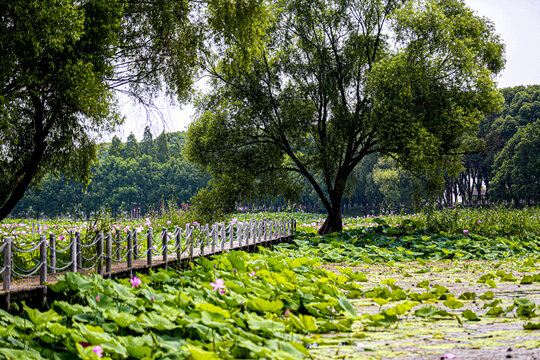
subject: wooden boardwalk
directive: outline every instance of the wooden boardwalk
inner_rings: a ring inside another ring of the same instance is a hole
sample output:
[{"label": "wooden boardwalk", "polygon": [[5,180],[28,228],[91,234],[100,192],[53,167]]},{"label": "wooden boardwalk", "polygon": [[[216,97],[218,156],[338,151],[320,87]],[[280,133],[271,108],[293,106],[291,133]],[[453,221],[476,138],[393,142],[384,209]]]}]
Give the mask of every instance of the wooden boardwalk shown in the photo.
[{"label": "wooden boardwalk", "polygon": [[[193,257],[188,251],[184,251],[179,260],[176,253],[167,255],[166,262],[163,256],[153,256],[150,265],[147,257],[132,260],[132,267],[128,267],[128,262],[113,262],[110,272],[104,271],[103,277],[129,277],[138,272],[143,273],[148,271],[153,268],[167,268],[171,266],[176,268],[180,268],[189,262],[202,256],[209,257],[232,250],[255,251],[259,245],[267,247],[279,243],[287,242],[291,241],[294,235],[284,235],[281,237],[275,236],[257,239],[255,243],[248,243],[236,240],[224,244],[224,249],[220,244],[203,246],[203,248],[193,249]],[[46,285],[42,285],[40,275],[33,276],[13,281],[10,283],[10,291],[0,290],[0,307],[4,309],[8,309],[12,303],[23,301],[33,306],[40,307],[46,306],[48,300],[53,294],[48,294],[48,290]],[[47,279],[47,283],[52,284],[58,282],[57,276],[66,272],[48,274]],[[97,273],[96,268],[89,271],[80,270],[80,273],[89,274],[93,274]]]}]

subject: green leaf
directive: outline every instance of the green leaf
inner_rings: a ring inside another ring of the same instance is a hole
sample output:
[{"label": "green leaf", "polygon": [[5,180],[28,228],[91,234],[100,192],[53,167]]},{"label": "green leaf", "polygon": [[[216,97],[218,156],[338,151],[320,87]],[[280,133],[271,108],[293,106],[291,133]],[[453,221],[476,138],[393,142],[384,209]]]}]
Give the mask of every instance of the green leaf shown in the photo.
[{"label": "green leaf", "polygon": [[349,314],[353,316],[356,316],[356,311],[349,301],[343,296],[339,296],[338,298],[338,302],[341,308],[347,312]]},{"label": "green leaf", "polygon": [[284,306],[283,302],[281,300],[271,301],[260,298],[256,298],[248,301],[246,306],[251,310],[265,313],[268,312],[277,313],[281,313]]},{"label": "green leaf", "polygon": [[470,321],[480,321],[480,319],[474,311],[467,309],[463,311],[462,316],[466,319]]},{"label": "green leaf", "polygon": [[231,263],[233,267],[239,271],[245,271],[246,269],[245,263],[243,259],[239,256],[237,252],[230,252],[227,256],[227,258]]},{"label": "green leaf", "polygon": [[443,304],[451,309],[457,309],[463,307],[464,305],[463,303],[452,298],[443,302]]},{"label": "green leaf", "polygon": [[494,293],[492,291],[489,291],[485,292],[482,296],[481,294],[480,299],[485,300],[490,300],[494,298]]},{"label": "green leaf", "polygon": [[190,355],[192,360],[219,360],[220,358],[217,353],[207,351],[200,347],[193,345],[187,345],[187,346],[183,348],[188,351]]},{"label": "green leaf", "polygon": [[529,322],[523,325],[524,329],[525,330],[540,330],[540,322]]},{"label": "green leaf", "polygon": [[472,300],[476,299],[477,296],[476,293],[472,292],[463,292],[458,298],[458,299],[467,300]]}]

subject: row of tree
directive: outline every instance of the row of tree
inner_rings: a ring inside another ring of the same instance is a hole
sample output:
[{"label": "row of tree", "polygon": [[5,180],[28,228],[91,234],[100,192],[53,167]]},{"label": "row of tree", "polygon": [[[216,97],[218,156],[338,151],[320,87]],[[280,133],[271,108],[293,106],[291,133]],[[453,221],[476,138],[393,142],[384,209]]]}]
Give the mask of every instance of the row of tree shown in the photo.
[{"label": "row of tree", "polygon": [[476,135],[480,151],[464,156],[464,169],[455,181],[449,180],[446,185],[446,202],[449,203],[455,200],[458,195],[465,204],[499,201],[513,202],[514,204],[540,202],[540,169],[539,165],[540,141],[538,134],[540,130],[540,84],[531,86],[520,86],[502,89],[501,92],[504,97],[504,104],[501,111],[489,115],[482,119]]},{"label": "row of tree", "polygon": [[[236,203],[281,196],[295,198],[309,187],[329,214],[319,233],[329,233],[342,230],[341,207],[356,181],[374,163],[372,180],[393,199],[401,195],[391,179],[409,172],[424,183],[411,182],[412,191],[432,195],[459,173],[462,155],[478,151],[482,139],[488,137],[490,126],[480,127],[487,135],[478,135],[478,125],[486,115],[499,111],[503,102],[494,77],[504,66],[504,47],[491,22],[468,8],[463,0],[286,0],[120,1],[100,0],[36,2],[0,0],[0,51],[5,54],[0,65],[0,221],[12,211],[30,185],[37,186],[46,174],[59,175],[88,184],[98,145],[97,134],[111,130],[121,122],[114,101],[114,91],[122,91],[147,104],[165,86],[167,92],[181,101],[189,100],[193,82],[203,71],[208,77],[209,92],[197,99],[198,115],[188,130],[185,155],[213,175],[209,185],[193,198],[194,207],[203,213],[217,215],[233,210]],[[116,184],[125,190],[113,201],[130,206],[148,182],[128,186],[121,178],[126,171],[169,163],[164,138],[137,148],[133,137],[123,147],[118,140],[99,164],[108,170],[103,183]],[[533,123],[516,131],[522,140],[508,141],[507,159],[524,152],[536,135]],[[511,197],[521,198],[519,185],[501,180]],[[486,175],[471,175],[460,189],[475,181],[485,184]],[[495,166],[511,170],[511,163],[495,159]],[[520,108],[511,114],[534,113],[534,108]],[[172,179],[160,174],[159,185]],[[407,170],[394,170],[394,163]],[[143,166],[128,163],[134,159]],[[143,174],[131,173],[129,179]]]},{"label": "row of tree", "polygon": [[86,189],[82,184],[66,178],[46,174],[38,189],[29,190],[13,211],[14,215],[27,215],[36,216],[43,214],[48,216],[69,215],[88,215],[97,211],[110,209],[115,216],[126,212],[131,215],[144,214],[150,211],[159,211],[171,205],[171,200],[178,207],[188,203],[190,198],[208,183],[208,175],[205,175],[182,157],[182,151],[185,141],[185,133],[162,133],[155,140],[147,127],[142,141],[138,142],[132,133],[124,144],[116,137],[109,143],[100,146],[99,161],[91,168],[92,180]]}]

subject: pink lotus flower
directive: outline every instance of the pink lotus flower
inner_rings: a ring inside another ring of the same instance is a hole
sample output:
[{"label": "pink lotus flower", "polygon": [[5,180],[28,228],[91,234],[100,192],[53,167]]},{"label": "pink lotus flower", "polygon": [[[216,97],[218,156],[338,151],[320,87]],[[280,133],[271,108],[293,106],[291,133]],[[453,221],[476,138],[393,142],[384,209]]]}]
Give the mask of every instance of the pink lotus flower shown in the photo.
[{"label": "pink lotus flower", "polygon": [[446,359],[453,359],[457,358],[457,356],[453,354],[449,353],[445,355],[441,358]]},{"label": "pink lotus flower", "polygon": [[213,286],[213,291],[215,291],[222,290],[219,292],[225,293],[223,289],[227,288],[226,287],[224,283],[224,280],[217,278],[219,279],[216,279],[215,283],[211,282],[210,285]]},{"label": "pink lotus flower", "polygon": [[290,316],[290,310],[288,309],[287,308],[284,314],[286,316]]},{"label": "pink lotus flower", "polygon": [[142,283],[141,279],[136,276],[135,276],[131,279],[129,279],[130,282],[132,286],[132,288],[137,288]]},{"label": "pink lotus flower", "polygon": [[96,297],[96,302],[99,302],[100,300],[100,298],[98,294]]},{"label": "pink lotus flower", "polygon": [[257,278],[255,271],[254,271],[250,273],[249,274],[250,277],[254,277],[256,280]]},{"label": "pink lotus flower", "polygon": [[463,230],[463,234],[467,234],[469,231],[470,230]]},{"label": "pink lotus flower", "polygon": [[97,345],[93,347],[92,350],[98,357],[103,357],[103,350],[101,346],[99,345]]},{"label": "pink lotus flower", "polygon": [[155,299],[153,295],[151,296],[151,300],[153,303]]}]

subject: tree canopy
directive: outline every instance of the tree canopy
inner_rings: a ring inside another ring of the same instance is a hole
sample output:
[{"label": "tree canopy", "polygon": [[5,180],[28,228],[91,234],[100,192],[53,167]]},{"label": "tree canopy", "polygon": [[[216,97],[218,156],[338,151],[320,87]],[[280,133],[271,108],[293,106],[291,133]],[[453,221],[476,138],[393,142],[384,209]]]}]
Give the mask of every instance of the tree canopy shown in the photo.
[{"label": "tree canopy", "polygon": [[520,200],[525,199],[529,201],[533,200],[536,202],[540,201],[540,119],[534,122],[519,128],[501,151],[496,156],[493,169],[494,175],[492,187],[490,190],[495,199],[512,200],[517,205]]},{"label": "tree canopy", "polygon": [[199,116],[189,128],[186,152],[190,159],[206,167],[213,175],[213,199],[227,193],[236,195],[222,197],[230,201],[284,191],[294,193],[300,176],[308,181],[328,212],[328,218],[319,233],[327,233],[342,230],[341,203],[353,170],[370,154],[377,153],[393,158],[401,165],[431,180],[440,178],[441,170],[456,162],[483,115],[494,111],[503,103],[493,78],[504,66],[504,48],[491,22],[476,15],[460,0],[402,1],[349,0],[308,2],[289,0],[272,3],[274,16],[263,45],[249,63],[217,62],[209,64],[211,91],[198,102]]},{"label": "tree canopy", "polygon": [[192,83],[198,78],[200,61],[210,56],[219,57],[229,48],[242,47],[245,58],[250,52],[250,47],[264,31],[265,5],[259,0],[232,1],[228,0],[191,1],[89,0],[78,1],[34,0],[0,0],[0,49],[2,56],[0,63],[0,220],[9,214],[31,184],[37,185],[46,173],[61,174],[84,183],[88,182],[90,165],[96,160],[96,145],[100,135],[112,131],[121,121],[115,107],[115,91],[124,92],[150,107],[152,98],[164,88],[173,97],[186,102],[192,91]]},{"label": "tree canopy", "polygon": [[[171,205],[180,207],[188,202],[195,193],[206,185],[209,179],[208,175],[201,173],[196,167],[181,156],[185,142],[185,133],[172,133],[158,136],[156,140],[151,140],[152,136],[149,128],[146,137],[139,143],[135,137],[130,135],[129,146],[116,137],[109,144],[100,144],[98,153],[99,161],[91,167],[92,178],[90,184],[86,187],[72,180],[47,174],[37,188],[28,190],[11,213],[16,216],[23,214],[34,216],[45,215],[49,217],[63,215],[77,216],[110,209],[112,215],[135,214],[134,209],[140,210],[139,215],[169,207]],[[160,147],[154,146],[158,140],[165,144]]]}]

